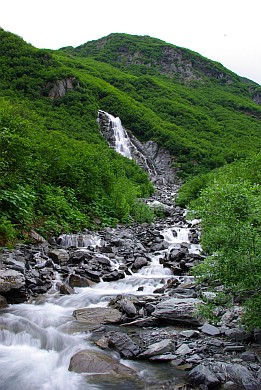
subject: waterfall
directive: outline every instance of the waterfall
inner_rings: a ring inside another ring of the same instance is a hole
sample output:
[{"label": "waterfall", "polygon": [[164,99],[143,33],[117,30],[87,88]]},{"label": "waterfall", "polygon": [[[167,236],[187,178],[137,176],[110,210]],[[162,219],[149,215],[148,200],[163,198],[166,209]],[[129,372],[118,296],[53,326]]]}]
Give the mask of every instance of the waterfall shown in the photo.
[{"label": "waterfall", "polygon": [[119,117],[115,117],[112,115],[103,111],[99,110],[98,115],[98,121],[100,128],[103,135],[111,146],[119,153],[127,158],[132,159],[132,149],[135,148],[130,139],[127,132],[122,125]]},{"label": "waterfall", "polygon": [[131,142],[126,131],[123,127],[121,123],[121,121],[119,117],[115,117],[110,114],[108,114],[110,119],[112,129],[114,134],[115,142],[115,149],[117,152],[130,159],[132,159],[131,152]]},{"label": "waterfall", "polygon": [[108,142],[111,147],[112,147],[119,153],[127,158],[135,160],[138,165],[147,172],[151,178],[155,178],[158,174],[158,171],[153,161],[147,154],[144,148],[142,143],[130,132],[128,133],[122,125],[119,117],[115,117],[109,113],[99,110],[98,113],[98,121],[101,133]]}]

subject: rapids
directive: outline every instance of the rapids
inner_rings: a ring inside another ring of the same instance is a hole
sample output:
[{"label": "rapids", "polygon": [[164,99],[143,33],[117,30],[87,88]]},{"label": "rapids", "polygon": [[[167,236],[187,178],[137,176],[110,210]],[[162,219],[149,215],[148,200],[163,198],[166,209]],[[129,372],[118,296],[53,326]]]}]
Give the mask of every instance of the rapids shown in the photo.
[{"label": "rapids", "polygon": [[[125,295],[130,294],[138,296],[156,295],[152,291],[163,286],[168,279],[172,278],[172,273],[170,269],[165,268],[160,264],[159,259],[162,253],[151,255],[151,261],[148,266],[141,268],[138,272],[128,275],[123,279],[113,282],[99,282],[92,287],[76,288],[76,294],[61,296],[55,289],[56,280],[52,289],[47,295],[42,303],[40,298],[30,303],[15,305],[10,305],[8,309],[3,310],[0,319],[0,390],[16,390],[20,388],[30,390],[61,390],[66,388],[71,390],[94,389],[103,389],[102,385],[91,385],[84,375],[68,371],[69,362],[72,355],[85,348],[96,349],[89,339],[91,335],[87,332],[74,332],[72,324],[76,319],[71,315],[76,308],[87,307],[106,307],[112,297],[121,294]],[[184,227],[175,227],[171,229],[165,229],[162,233],[168,242],[174,245],[188,240],[188,229]],[[126,362],[139,368],[141,377],[150,369],[150,365]],[[88,243],[99,244],[101,239],[97,236],[88,238]],[[71,243],[68,236],[64,242]],[[76,242],[76,238],[72,237],[73,242]],[[115,268],[118,264],[114,259]]]}]

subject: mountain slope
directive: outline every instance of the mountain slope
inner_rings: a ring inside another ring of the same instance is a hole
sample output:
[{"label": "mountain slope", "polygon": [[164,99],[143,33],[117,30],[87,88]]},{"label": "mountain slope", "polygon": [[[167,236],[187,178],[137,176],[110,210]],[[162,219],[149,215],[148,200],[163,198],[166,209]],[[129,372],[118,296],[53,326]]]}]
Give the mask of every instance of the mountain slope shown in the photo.
[{"label": "mountain slope", "polygon": [[83,64],[92,66],[98,72],[100,78],[115,87],[118,91],[104,91],[99,103],[102,109],[112,112],[115,116],[120,116],[125,126],[131,130],[140,138],[146,140],[152,138],[170,150],[178,164],[186,174],[204,171],[245,156],[250,152],[257,150],[260,145],[260,128],[261,108],[252,99],[254,95],[258,97],[259,86],[251,81],[246,81],[217,63],[209,60],[189,50],[180,48],[150,37],[131,36],[126,34],[112,34],[99,40],[87,43],[75,48],[70,47],[61,49]]},{"label": "mountain slope", "polygon": [[[109,148],[99,131],[97,121],[97,111],[101,109],[121,118],[123,125],[141,140],[154,140],[171,152],[175,165],[183,176],[205,172],[260,150],[261,144],[260,118],[261,107],[252,100],[253,94],[257,96],[259,86],[250,81],[246,82],[222,66],[188,50],[182,49],[153,38],[114,34],[97,41],[87,43],[77,48],[64,48],[58,51],[36,49],[18,36],[0,29],[0,48],[1,148],[1,187],[0,206],[4,212],[2,222],[2,231],[28,223],[39,229],[53,231],[79,229],[83,226],[93,226],[93,221],[99,219],[106,223],[124,221],[135,205],[134,197],[147,195],[152,189],[145,174],[132,162],[118,155]],[[21,220],[21,215],[29,215],[25,222]],[[70,208],[75,211],[68,217]]]}]

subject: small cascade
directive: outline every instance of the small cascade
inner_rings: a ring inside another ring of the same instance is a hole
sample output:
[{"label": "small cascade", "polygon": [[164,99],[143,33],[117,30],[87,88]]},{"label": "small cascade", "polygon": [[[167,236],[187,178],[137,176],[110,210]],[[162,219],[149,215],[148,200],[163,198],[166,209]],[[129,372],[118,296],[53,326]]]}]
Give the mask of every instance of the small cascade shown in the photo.
[{"label": "small cascade", "polygon": [[87,234],[63,234],[58,237],[57,241],[61,247],[67,248],[70,247],[82,248],[87,247],[93,247],[100,246],[101,244],[101,238],[95,235]]}]

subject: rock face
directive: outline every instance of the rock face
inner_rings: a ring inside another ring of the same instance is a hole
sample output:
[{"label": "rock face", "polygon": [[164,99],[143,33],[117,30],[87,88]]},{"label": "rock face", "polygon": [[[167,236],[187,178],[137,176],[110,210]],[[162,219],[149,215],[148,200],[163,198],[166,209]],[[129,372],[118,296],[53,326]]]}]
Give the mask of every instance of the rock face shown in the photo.
[{"label": "rock face", "polygon": [[84,350],[77,353],[72,357],[70,361],[69,370],[74,372],[81,373],[100,374],[107,375],[121,379],[128,378],[132,378],[136,373],[134,370],[120,363],[116,360],[106,354],[102,352],[92,351],[88,350]]},{"label": "rock face", "polygon": [[[162,181],[172,183],[176,180],[176,172],[172,166],[172,160],[171,156],[169,152],[163,148],[159,147],[155,142],[151,141],[144,143],[140,142],[130,131],[125,130],[127,136],[129,140],[129,145],[131,153],[131,156],[141,168],[148,172],[151,178],[155,180],[155,178],[160,178]],[[113,128],[109,114],[103,111],[99,110],[98,115],[98,120],[101,132],[110,145],[110,146],[114,147],[115,143],[115,137]]]},{"label": "rock face", "polygon": [[48,96],[52,99],[57,99],[62,97],[65,96],[66,92],[70,90],[74,90],[78,83],[75,78],[76,77],[67,77],[67,78],[59,80],[57,80],[53,82],[48,82],[46,85],[46,89],[51,89],[49,90],[49,94]]}]

